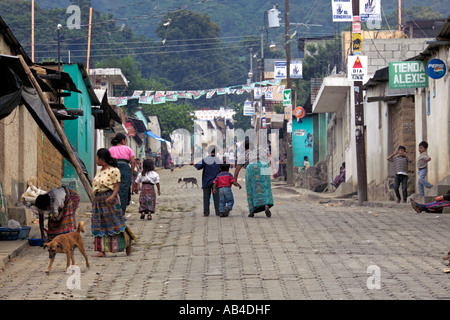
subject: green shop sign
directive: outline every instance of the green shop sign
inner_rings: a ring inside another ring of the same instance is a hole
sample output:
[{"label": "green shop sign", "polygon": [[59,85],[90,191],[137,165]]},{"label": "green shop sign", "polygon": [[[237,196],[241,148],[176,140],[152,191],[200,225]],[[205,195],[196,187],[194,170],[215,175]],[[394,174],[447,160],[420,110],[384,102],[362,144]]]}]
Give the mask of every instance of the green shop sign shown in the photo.
[{"label": "green shop sign", "polygon": [[389,87],[392,89],[409,88],[428,87],[428,78],[425,65],[422,61],[403,61],[401,62],[389,62]]}]

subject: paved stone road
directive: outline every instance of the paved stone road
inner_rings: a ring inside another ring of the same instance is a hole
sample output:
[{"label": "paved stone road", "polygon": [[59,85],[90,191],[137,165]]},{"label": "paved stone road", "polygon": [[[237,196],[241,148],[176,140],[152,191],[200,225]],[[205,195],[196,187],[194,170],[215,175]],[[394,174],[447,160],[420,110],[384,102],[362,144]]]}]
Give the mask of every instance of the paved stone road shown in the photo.
[{"label": "paved stone road", "polygon": [[39,247],[28,247],[12,260],[0,274],[0,299],[87,299],[220,300],[235,299],[239,300],[356,299],[449,299],[450,275],[442,271],[446,267],[440,258],[450,249],[450,215],[416,214],[407,206],[402,209],[326,205],[311,197],[308,191],[287,189],[280,183],[273,183],[275,205],[270,219],[259,213],[253,218],[248,218],[245,190],[233,189],[236,203],[230,217],[222,218],[214,216],[202,217],[202,189],[193,188],[181,189],[177,182],[179,177],[196,176],[200,182],[201,173],[189,166],[173,171],[160,171],[162,183],[162,196],[158,198],[157,213],[152,221],[140,221],[137,212],[137,195],[127,211],[129,225],[138,239],[131,257],[121,253],[103,258],[94,258],[89,213],[79,211],[79,218],[86,221],[86,232],[83,236],[90,260],[91,266],[88,270],[80,253],[76,251],[75,256],[80,268],[81,289],[68,289],[67,282],[72,277],[64,273],[65,257],[59,253],[49,275],[45,274],[48,261],[48,253]]}]

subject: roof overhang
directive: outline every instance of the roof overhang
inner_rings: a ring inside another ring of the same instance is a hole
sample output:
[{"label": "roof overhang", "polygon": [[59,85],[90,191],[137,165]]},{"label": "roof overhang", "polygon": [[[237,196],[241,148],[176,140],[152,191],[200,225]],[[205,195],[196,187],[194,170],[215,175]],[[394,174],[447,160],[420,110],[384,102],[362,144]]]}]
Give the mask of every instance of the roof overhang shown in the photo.
[{"label": "roof overhang", "polygon": [[337,75],[324,78],[321,86],[318,92],[312,107],[312,113],[327,113],[336,112],[342,108],[342,106],[345,102],[351,88],[351,82],[347,79],[346,75]]},{"label": "roof overhang", "polygon": [[115,86],[128,86],[128,81],[122,72],[121,69],[117,68],[98,68],[94,69],[90,69],[89,71],[89,75],[95,77],[101,77],[108,78],[112,85]]}]

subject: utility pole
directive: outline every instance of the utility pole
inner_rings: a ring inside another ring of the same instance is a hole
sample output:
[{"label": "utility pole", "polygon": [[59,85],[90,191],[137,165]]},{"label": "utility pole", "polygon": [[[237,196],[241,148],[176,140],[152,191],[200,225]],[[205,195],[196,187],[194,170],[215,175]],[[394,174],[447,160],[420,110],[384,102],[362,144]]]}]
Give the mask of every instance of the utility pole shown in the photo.
[{"label": "utility pole", "polygon": [[[289,7],[289,0],[285,0],[285,33],[286,65],[286,76],[287,84],[286,89],[291,89],[292,85],[290,75],[290,62],[291,58],[290,45],[289,40],[290,42],[290,30]],[[294,170],[293,161],[293,155],[292,132],[292,126],[289,131],[289,127],[292,123],[292,119],[288,119],[288,129],[286,135],[286,145],[287,159],[286,163],[287,175],[286,184],[293,184],[293,168]]]},{"label": "utility pole", "polygon": [[[367,187],[366,164],[365,144],[364,121],[363,89],[363,81],[355,81],[353,86],[354,90],[355,112],[355,120],[356,152],[357,177],[358,185],[358,205],[362,206],[364,201],[367,201]],[[352,0],[353,16],[355,17],[360,15],[359,0]]]}]

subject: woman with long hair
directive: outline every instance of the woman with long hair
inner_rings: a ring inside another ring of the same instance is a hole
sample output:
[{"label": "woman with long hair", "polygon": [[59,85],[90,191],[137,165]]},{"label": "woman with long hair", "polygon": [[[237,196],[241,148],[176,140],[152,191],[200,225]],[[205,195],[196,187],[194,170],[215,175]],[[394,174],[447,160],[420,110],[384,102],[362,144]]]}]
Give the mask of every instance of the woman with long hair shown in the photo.
[{"label": "woman with long hair", "polygon": [[112,157],[108,149],[102,148],[97,151],[96,163],[102,168],[96,174],[93,180],[93,192],[95,196],[92,207],[92,233],[95,239],[94,250],[99,252],[93,256],[100,257],[105,257],[107,252],[119,252],[126,250],[127,255],[131,254],[131,240],[136,240],[132,232],[126,225],[126,220],[122,212],[120,201],[118,196],[121,179],[121,175],[120,171],[117,167],[117,160]]},{"label": "woman with long hair", "polygon": [[114,139],[112,139],[111,144],[113,145],[109,150],[113,158],[117,159],[118,167],[121,174],[119,194],[122,211],[124,216],[127,207],[131,200],[131,191],[132,173],[135,167],[135,157],[134,153],[131,148],[126,145],[127,141],[126,135],[122,133],[117,133]]}]

